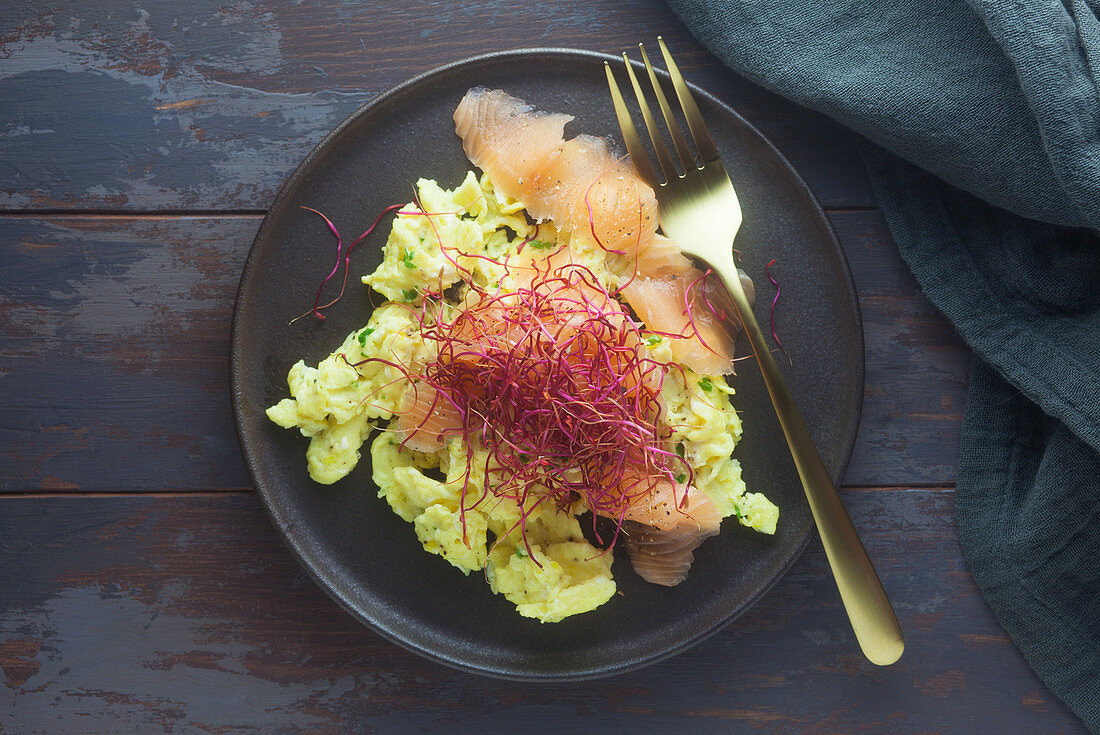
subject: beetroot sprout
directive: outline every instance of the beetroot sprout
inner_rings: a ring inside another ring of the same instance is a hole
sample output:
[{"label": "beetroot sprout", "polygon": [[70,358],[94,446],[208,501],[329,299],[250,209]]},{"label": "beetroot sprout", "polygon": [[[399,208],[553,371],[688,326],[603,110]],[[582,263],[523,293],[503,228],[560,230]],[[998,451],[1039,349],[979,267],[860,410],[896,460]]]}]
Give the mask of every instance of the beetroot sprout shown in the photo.
[{"label": "beetroot sprout", "polygon": [[771,335],[784,354],[788,357],[789,364],[793,365],[793,359],[777,335],[775,323],[775,310],[780,297],[781,289],[779,283],[772,274],[770,270],[777,260],[773,258],[765,267],[766,274],[770,282],[775,286],[776,290],[770,309],[770,321]]}]

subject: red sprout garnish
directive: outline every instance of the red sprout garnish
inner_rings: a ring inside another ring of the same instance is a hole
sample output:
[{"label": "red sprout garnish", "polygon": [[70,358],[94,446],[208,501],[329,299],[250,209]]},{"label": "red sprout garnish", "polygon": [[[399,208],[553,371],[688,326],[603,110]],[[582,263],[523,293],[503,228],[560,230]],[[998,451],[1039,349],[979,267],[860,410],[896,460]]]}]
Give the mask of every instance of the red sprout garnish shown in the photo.
[{"label": "red sprout garnish", "polygon": [[522,251],[526,245],[534,241],[538,235],[540,226],[537,222],[531,234],[527,236],[524,240],[519,243],[516,250],[517,254],[522,252]]},{"label": "red sprout garnish", "polygon": [[684,302],[685,306],[685,313],[692,331],[687,337],[695,336],[702,345],[713,354],[720,355],[706,340],[696,324],[694,314],[694,306],[700,294],[704,305],[719,321],[725,321],[724,313],[720,314],[710,302],[706,295],[705,288],[706,280],[712,273],[712,269],[707,269],[701,276],[690,283],[685,290]]},{"label": "red sprout garnish", "polygon": [[[332,270],[322,281],[318,288],[314,304],[312,309],[291,320],[291,324],[309,314],[313,314],[318,320],[324,320],[325,316],[321,311],[332,306],[341,299],[345,289],[350,265],[350,259],[351,251],[361,242],[372,233],[387,213],[399,209],[405,205],[397,204],[384,208],[378,215],[372,225],[348,246],[346,252],[343,249],[341,236],[338,230],[328,217],[321,212],[310,207],[301,206],[301,208],[319,215],[325,222],[336,238],[337,245],[336,252],[336,259]],[[338,295],[326,304],[320,305],[321,296],[325,287],[340,268],[341,260],[343,254],[344,273],[340,291]]]},{"label": "red sprout garnish", "polygon": [[610,166],[592,181],[585,190],[585,194],[583,199],[587,210],[591,234],[596,244],[606,252],[618,255],[625,255],[625,252],[617,250],[612,250],[606,247],[597,235],[593,209],[589,198],[592,189],[607,172],[610,168]]},{"label": "red sprout garnish", "polygon": [[778,282],[771,273],[770,269],[777,260],[773,258],[765,267],[766,274],[770,282],[775,286],[776,290],[770,309],[770,320],[771,334],[773,338],[782,351],[788,358],[789,364],[793,366],[793,359],[778,337],[775,325],[775,309],[780,297],[781,290]]},{"label": "red sprout garnish", "polygon": [[[416,378],[421,389],[431,389],[401,417],[407,438],[424,428],[434,406],[445,405],[456,425],[439,433],[462,435],[467,445],[482,445],[488,452],[483,484],[475,500],[468,467],[463,485],[461,508],[468,509],[490,496],[510,498],[522,508],[547,501],[563,511],[579,499],[592,513],[616,520],[616,535],[629,506],[662,483],[693,472],[685,460],[664,448],[670,430],[661,419],[660,389],[668,366],[647,356],[639,329],[588,268],[571,263],[537,275],[532,282],[511,292],[489,290],[472,285],[463,308],[451,315],[421,321],[421,335],[436,348],[437,358],[427,364]],[[526,512],[520,522],[525,540]]]}]

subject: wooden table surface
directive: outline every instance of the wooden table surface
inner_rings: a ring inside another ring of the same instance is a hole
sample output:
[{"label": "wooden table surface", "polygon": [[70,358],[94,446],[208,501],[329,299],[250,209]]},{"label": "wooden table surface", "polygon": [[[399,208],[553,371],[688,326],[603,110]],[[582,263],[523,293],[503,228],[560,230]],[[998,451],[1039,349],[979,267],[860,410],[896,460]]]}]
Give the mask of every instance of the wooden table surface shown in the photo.
[{"label": "wooden table surface", "polygon": [[[0,8],[0,439],[0,731],[15,733],[416,733],[425,732],[1080,733],[1084,728],[1033,674],[990,614],[961,557],[953,521],[958,439],[967,383],[969,353],[949,325],[922,296],[893,245],[848,131],[740,79],[700,47],[661,2],[349,0],[51,0],[7,0]],[[817,539],[785,578],[741,619],[689,651],[641,671],[586,683],[510,683],[457,672],[408,653],[356,622],[320,591],[286,550],[253,492],[242,461],[229,408],[227,352],[235,288],[254,234],[280,183],[323,135],[373,95],[439,64],[487,51],[548,45],[617,52],[662,33],[671,42],[687,76],[739,110],[786,154],[824,204],[849,258],[860,298],[867,344],[864,415],[842,493],[908,634],[907,654],[892,668],[876,668],[860,657]]]}]

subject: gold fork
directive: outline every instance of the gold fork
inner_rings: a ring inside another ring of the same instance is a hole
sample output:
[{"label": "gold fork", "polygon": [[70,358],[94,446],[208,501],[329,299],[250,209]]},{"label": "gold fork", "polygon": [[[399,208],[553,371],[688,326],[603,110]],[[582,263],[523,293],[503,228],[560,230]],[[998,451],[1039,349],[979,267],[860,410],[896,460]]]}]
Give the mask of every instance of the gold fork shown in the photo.
[{"label": "gold fork", "polygon": [[743,219],[737,195],[691,93],[661,37],[658,43],[699,156],[698,163],[681,133],[642,44],[638,45],[652,87],[680,163],[679,170],[665,145],[627,55],[622,56],[664,178],[659,180],[638,134],[609,64],[604,63],[617,118],[632,162],[640,177],[654,189],[658,201],[660,226],[685,254],[699,258],[720,278],[729,291],[755,355],[794,460],[844,604],[861,649],[871,662],[883,666],[899,660],[904,648],[903,634],[886,594],[823,463],[756,320],[738,275],[733,256],[733,241]]}]

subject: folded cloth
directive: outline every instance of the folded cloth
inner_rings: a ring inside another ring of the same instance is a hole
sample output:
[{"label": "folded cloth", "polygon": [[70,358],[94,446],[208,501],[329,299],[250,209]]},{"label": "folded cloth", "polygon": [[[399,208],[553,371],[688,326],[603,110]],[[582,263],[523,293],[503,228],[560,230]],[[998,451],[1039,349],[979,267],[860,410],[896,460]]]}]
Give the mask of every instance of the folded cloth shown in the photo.
[{"label": "folded cloth", "polygon": [[793,100],[829,115],[864,136],[862,150],[875,194],[899,249],[927,296],[947,316],[974,352],[958,472],[956,521],[963,553],[993,612],[1042,680],[1096,733],[1100,733],[1100,81],[1100,31],[1095,0],[911,0],[901,3],[795,0],[667,0],[684,22],[711,51],[742,75]]}]

